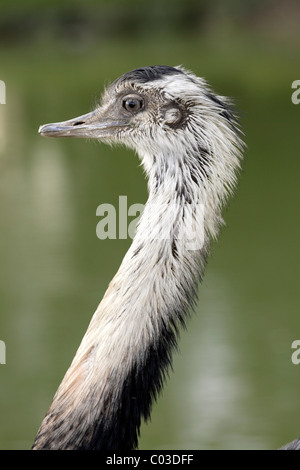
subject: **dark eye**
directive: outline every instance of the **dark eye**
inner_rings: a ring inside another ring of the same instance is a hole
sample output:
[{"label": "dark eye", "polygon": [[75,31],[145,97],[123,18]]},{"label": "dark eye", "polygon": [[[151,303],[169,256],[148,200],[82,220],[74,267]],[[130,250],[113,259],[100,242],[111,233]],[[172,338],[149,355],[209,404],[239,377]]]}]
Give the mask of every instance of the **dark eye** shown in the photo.
[{"label": "dark eye", "polygon": [[141,110],[143,107],[143,100],[135,97],[129,97],[123,100],[123,107],[128,111],[132,113]]}]

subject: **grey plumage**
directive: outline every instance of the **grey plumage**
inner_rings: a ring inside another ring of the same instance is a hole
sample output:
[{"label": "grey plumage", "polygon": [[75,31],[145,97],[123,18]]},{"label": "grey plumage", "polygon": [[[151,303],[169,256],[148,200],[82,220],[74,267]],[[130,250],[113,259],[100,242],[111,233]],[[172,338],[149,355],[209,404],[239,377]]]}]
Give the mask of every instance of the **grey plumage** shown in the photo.
[{"label": "grey plumage", "polygon": [[300,450],[300,438],[299,438],[285,445],[278,450]]},{"label": "grey plumage", "polygon": [[65,122],[44,125],[40,129],[41,135],[53,137],[85,137],[96,138],[107,143],[122,143],[138,152],[148,179],[149,197],[130,248],[95,313],[75,357],[60,386],[35,439],[33,449],[84,449],[125,450],[136,448],[141,420],[149,418],[153,401],[157,398],[172,361],[172,352],[177,343],[179,332],[195,304],[198,281],[202,278],[210,247],[210,238],[216,238],[223,222],[221,211],[235,185],[242,155],[243,144],[238,122],[232,106],[228,99],[215,95],[205,81],[181,67],[151,66],[128,72],[118,79],[104,92],[101,104],[93,112]]}]

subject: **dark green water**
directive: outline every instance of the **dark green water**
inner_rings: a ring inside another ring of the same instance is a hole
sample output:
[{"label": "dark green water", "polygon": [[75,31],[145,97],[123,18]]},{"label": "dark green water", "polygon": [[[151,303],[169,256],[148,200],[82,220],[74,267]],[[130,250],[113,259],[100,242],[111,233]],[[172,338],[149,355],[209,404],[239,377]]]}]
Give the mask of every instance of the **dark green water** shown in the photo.
[{"label": "dark green water", "polygon": [[236,98],[241,112],[248,150],[237,193],[225,212],[226,227],[213,248],[203,284],[200,288],[197,311],[180,341],[180,353],[175,356],[174,370],[153,412],[151,423],[142,427],[140,449],[249,449],[275,448],[300,435],[300,367],[291,362],[291,343],[300,337],[299,309],[300,303],[299,281],[300,235],[299,211],[300,195],[299,185],[300,155],[299,135],[300,107],[291,103],[291,82],[299,78],[299,53],[298,48],[269,43],[263,38],[244,38],[241,33],[238,40],[222,37],[215,41],[162,39],[153,44],[148,42],[113,44],[101,43],[94,47],[77,50],[60,45],[1,49],[0,79],[5,81],[7,89],[6,104],[0,106],[0,338],[6,345],[6,364],[0,366],[0,449],[25,449],[30,447],[36,431],[77,348],[91,317],[130,244],[130,240],[99,240],[96,236],[96,207],[104,202],[117,205],[120,194],[128,196],[128,205],[146,202],[146,184],[136,155],[125,149],[114,149],[89,141],[43,139],[36,133],[40,124],[68,119],[89,111],[99,96],[104,84],[136,66],[161,63],[173,65],[181,64],[207,79],[218,92]]}]

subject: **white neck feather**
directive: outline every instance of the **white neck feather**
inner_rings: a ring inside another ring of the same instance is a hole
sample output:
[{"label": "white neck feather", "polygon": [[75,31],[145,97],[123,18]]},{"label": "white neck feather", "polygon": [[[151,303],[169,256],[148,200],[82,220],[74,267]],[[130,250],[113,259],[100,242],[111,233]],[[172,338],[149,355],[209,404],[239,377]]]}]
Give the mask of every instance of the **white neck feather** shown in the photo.
[{"label": "white neck feather", "polygon": [[[149,198],[139,223],[136,235],[117,273],[111,282],[93,317],[76,355],[57,392],[37,436],[34,448],[123,448],[135,446],[140,423],[141,416],[148,417],[153,399],[161,388],[163,379],[171,360],[171,348],[175,345],[179,326],[184,323],[186,316],[193,305],[196,293],[197,283],[201,278],[209,249],[209,238],[217,236],[219,228],[222,223],[221,208],[235,182],[235,172],[239,164],[239,156],[241,144],[228,119],[220,120],[219,114],[211,112],[209,125],[198,120],[199,111],[189,122],[190,132],[178,130],[175,140],[161,153],[162,143],[157,136],[150,151],[139,143],[131,143],[138,151],[149,180]],[[126,421],[133,420],[129,432],[123,422],[126,412],[130,415]],[[128,432],[128,440],[118,436]],[[202,129],[201,134],[195,132],[194,127]],[[196,237],[190,239],[191,230]]]}]

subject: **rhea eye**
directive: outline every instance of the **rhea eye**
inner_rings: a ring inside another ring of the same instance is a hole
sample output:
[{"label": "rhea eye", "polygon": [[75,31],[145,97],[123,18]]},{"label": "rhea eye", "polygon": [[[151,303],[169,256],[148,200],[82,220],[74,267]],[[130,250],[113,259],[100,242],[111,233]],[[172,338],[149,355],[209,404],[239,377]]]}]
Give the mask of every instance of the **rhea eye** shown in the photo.
[{"label": "rhea eye", "polygon": [[143,100],[135,97],[129,97],[123,100],[123,106],[127,111],[132,113],[141,110],[143,107]]}]

